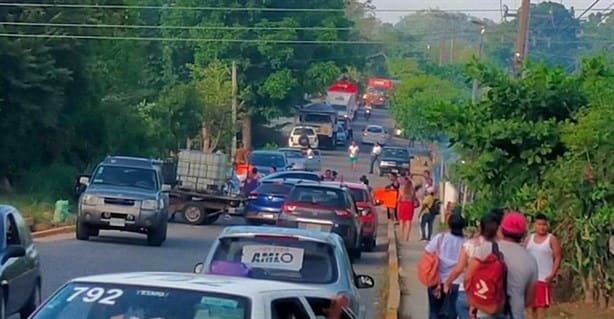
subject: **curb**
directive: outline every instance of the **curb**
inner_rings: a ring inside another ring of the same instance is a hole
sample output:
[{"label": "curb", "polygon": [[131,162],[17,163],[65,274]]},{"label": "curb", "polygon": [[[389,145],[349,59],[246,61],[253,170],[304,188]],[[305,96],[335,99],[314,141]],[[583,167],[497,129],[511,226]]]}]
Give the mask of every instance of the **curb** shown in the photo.
[{"label": "curb", "polygon": [[400,303],[401,296],[399,280],[399,270],[398,259],[397,242],[395,230],[394,221],[388,220],[388,278],[388,289],[386,311],[386,319],[398,319],[399,315]]},{"label": "curb", "polygon": [[69,225],[71,226],[63,226],[49,229],[32,233],[32,237],[36,239],[38,238],[42,238],[61,234],[70,233],[75,231],[75,226],[73,225]]}]

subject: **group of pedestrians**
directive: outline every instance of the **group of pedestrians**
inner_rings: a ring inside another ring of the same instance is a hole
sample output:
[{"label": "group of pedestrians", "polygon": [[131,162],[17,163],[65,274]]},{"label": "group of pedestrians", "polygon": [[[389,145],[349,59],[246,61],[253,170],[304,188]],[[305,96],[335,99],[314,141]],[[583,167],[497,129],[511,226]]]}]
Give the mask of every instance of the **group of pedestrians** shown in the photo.
[{"label": "group of pedestrians", "polygon": [[[560,243],[556,237],[548,231],[548,218],[540,213],[533,218],[533,233],[526,237],[528,227],[525,215],[516,211],[491,210],[480,219],[478,235],[468,239],[464,234],[465,221],[459,213],[452,214],[448,220],[448,231],[437,234],[429,242],[425,248],[425,253],[419,262],[418,278],[427,286],[429,306],[429,319],[467,319],[471,318],[486,319],[544,319],[545,310],[552,303],[552,292],[551,283],[557,274],[562,260]],[[432,279],[428,269],[435,269]]]}]

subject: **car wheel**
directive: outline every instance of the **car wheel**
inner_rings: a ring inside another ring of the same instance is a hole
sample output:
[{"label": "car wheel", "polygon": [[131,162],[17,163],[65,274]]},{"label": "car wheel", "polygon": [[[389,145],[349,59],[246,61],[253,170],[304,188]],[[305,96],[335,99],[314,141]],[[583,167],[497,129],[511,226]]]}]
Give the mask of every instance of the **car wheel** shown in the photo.
[{"label": "car wheel", "polygon": [[384,174],[382,170],[378,168],[378,174],[381,178],[382,176],[383,178]]},{"label": "car wheel", "polygon": [[[20,319],[27,319],[38,307],[41,303],[42,298],[41,297],[41,287],[40,280],[38,280],[26,304],[20,311]],[[0,318],[4,318],[4,316],[0,317]]]},{"label": "car wheel", "polygon": [[221,214],[209,214],[209,212],[215,212],[214,210],[210,210],[205,216],[206,216],[203,221],[202,224],[205,225],[210,225],[216,222],[219,218]]},{"label": "car wheel", "polygon": [[6,301],[4,296],[4,292],[1,288],[0,291],[0,319],[4,319],[7,317],[6,314]]},{"label": "car wheel", "polygon": [[99,236],[100,230],[99,228],[89,227],[90,236]]},{"label": "car wheel", "polygon": [[368,238],[365,242],[365,250],[369,252],[371,252],[375,249],[376,245],[376,241],[375,237],[370,237],[372,238]]},{"label": "car wheel", "polygon": [[147,239],[148,245],[153,246],[161,246],[164,241],[165,241],[166,237],[167,229],[167,225],[168,225],[166,220],[164,220],[161,225],[155,228],[150,229],[148,233],[147,234]]},{"label": "car wheel", "polygon": [[353,248],[350,254],[351,254],[352,261],[353,260],[357,260],[361,259],[362,251],[361,247],[360,246],[357,248]]},{"label": "car wheel", "polygon": [[91,233],[90,227],[85,223],[81,221],[77,220],[76,230],[75,235],[76,233],[76,239],[85,241],[89,240]]},{"label": "car wheel", "polygon": [[200,225],[204,222],[206,215],[204,212],[203,208],[197,205],[193,204],[187,204],[183,212],[184,218],[189,224],[196,225]]}]

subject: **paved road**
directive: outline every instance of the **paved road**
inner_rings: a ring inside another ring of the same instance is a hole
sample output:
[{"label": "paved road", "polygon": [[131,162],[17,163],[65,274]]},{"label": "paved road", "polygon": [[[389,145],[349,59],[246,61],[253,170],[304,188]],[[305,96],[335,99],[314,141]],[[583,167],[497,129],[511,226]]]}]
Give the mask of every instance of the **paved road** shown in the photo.
[{"label": "paved road", "polygon": [[[168,238],[162,247],[150,247],[146,245],[145,237],[137,234],[108,231],[101,231],[101,236],[92,238],[89,242],[75,240],[73,234],[60,235],[37,240],[37,244],[40,251],[43,270],[43,297],[47,297],[69,279],[80,276],[107,273],[131,271],[168,271],[191,272],[194,264],[204,258],[213,240],[226,225],[242,224],[242,220],[235,218],[227,219],[222,218],[212,226],[194,226],[178,223],[169,224]],[[385,216],[380,213],[380,221],[378,247],[375,252],[363,254],[363,258],[355,265],[356,273],[372,275],[380,284],[375,288],[362,291],[369,310],[367,318],[375,318],[378,305],[378,291],[383,279],[380,277],[382,268],[386,260],[386,239]],[[335,151],[324,151],[323,168],[332,168],[344,176],[345,181],[357,181],[360,176],[368,172],[370,146],[361,146],[361,155],[359,159],[360,171],[351,172],[345,149],[340,147]],[[391,128],[391,123],[386,110],[379,109],[374,111],[369,123],[382,125]],[[354,123],[354,133],[357,138],[365,125],[362,114]],[[375,175],[369,175],[371,185],[382,185],[386,180]],[[403,140],[394,138],[393,144],[403,143]]]}]

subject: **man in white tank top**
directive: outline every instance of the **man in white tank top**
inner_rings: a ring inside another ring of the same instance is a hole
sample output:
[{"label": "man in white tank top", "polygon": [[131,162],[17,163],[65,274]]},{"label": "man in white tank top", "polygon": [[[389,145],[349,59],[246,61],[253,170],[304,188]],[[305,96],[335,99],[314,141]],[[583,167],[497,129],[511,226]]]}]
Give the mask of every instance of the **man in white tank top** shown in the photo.
[{"label": "man in white tank top", "polygon": [[543,319],[545,316],[545,309],[550,306],[552,299],[552,291],[551,282],[559,270],[562,259],[560,242],[554,235],[549,232],[548,218],[542,214],[537,214],[534,218],[534,233],[529,236],[526,240],[525,245],[529,253],[536,259],[538,267],[538,283],[536,287],[536,291],[535,300],[532,307],[532,319]]}]

